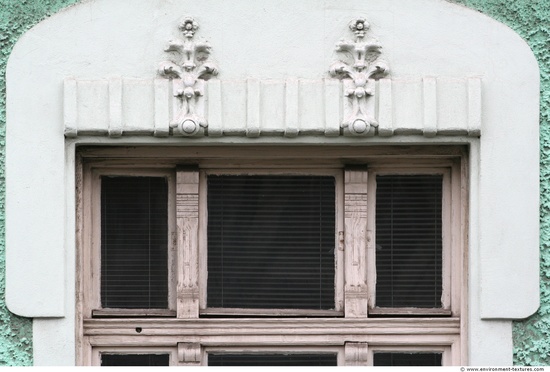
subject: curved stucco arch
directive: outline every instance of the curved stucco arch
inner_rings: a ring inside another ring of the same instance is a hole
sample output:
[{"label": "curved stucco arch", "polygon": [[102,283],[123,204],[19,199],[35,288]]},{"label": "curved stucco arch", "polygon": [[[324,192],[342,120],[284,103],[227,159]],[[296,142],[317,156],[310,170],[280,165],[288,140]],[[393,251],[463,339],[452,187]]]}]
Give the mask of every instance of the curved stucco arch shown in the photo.
[{"label": "curved stucco arch", "polygon": [[[77,144],[182,144],[249,143],[246,137],[193,139],[126,136],[122,138],[84,137],[68,140],[64,136],[63,82],[68,77],[85,80],[98,80],[121,76],[134,79],[154,79],[157,63],[165,58],[163,47],[181,16],[192,15],[201,21],[201,29],[212,45],[221,71],[220,80],[259,79],[323,79],[334,57],[334,43],[345,33],[348,20],[358,15],[367,16],[373,32],[384,47],[384,56],[391,66],[391,79],[409,81],[435,77],[439,79],[481,79],[481,138],[458,136],[433,138],[399,135],[389,138],[371,137],[360,140],[367,144],[390,144],[463,143],[471,146],[470,228],[469,257],[471,335],[486,333],[493,336],[470,346],[472,361],[498,359],[506,352],[487,351],[492,340],[505,333],[511,361],[510,320],[530,316],[538,305],[538,66],[531,52],[522,39],[505,26],[473,11],[439,0],[406,1],[326,0],[253,2],[242,0],[225,4],[219,1],[154,1],[94,0],[69,8],[36,26],[21,38],[10,57],[7,72],[7,223],[6,243],[7,275],[6,300],[10,310],[19,315],[45,319],[35,321],[35,346],[38,364],[51,348],[63,345],[58,364],[67,364],[74,352],[74,228],[74,149]],[[291,140],[297,144],[359,143],[357,139],[305,136]],[[288,139],[268,136],[257,139],[255,143],[285,143]],[[410,110],[418,115],[422,115],[422,110]]]}]

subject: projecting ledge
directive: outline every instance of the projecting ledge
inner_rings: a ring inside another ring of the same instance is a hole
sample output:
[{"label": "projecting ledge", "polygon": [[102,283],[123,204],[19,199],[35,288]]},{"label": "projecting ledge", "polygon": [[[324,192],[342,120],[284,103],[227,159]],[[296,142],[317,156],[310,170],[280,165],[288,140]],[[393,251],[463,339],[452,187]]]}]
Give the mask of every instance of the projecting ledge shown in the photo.
[{"label": "projecting ledge", "polygon": [[[344,136],[379,137],[422,135],[428,138],[439,136],[465,136],[479,137],[481,133],[481,78],[439,78],[427,77],[413,80],[383,79],[372,82],[375,87],[373,98],[369,100],[370,110],[375,113],[377,128],[370,128],[362,133],[351,133],[347,128],[343,129],[341,124],[351,115],[353,108],[345,94],[346,80],[328,79],[311,80],[305,79],[270,80],[220,80],[212,79],[205,83],[205,96],[198,101],[197,108],[206,119],[208,124],[190,137],[204,137],[239,136],[253,138],[263,136],[280,136],[289,137],[316,135],[331,137]],[[179,109],[180,102],[172,93],[178,84],[178,80],[114,78],[102,80],[82,80],[67,78],[64,85],[64,111],[65,137],[72,138],[83,136],[149,136],[162,137],[183,135],[173,131],[170,125]]]}]

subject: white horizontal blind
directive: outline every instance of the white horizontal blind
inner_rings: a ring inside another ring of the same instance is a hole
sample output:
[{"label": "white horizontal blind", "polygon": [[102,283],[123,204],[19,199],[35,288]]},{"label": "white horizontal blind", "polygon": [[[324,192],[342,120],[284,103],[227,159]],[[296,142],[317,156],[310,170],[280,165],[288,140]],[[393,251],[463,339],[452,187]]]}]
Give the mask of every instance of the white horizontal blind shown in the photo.
[{"label": "white horizontal blind", "polygon": [[208,365],[211,366],[337,366],[337,354],[209,354],[208,359]]},{"label": "white horizontal blind", "polygon": [[441,308],[442,284],[442,175],[391,175],[389,176],[377,176],[376,207],[376,307],[400,307]]},{"label": "white horizontal blind", "polygon": [[103,308],[130,308],[137,309],[168,308],[167,246],[168,240],[168,192],[167,179],[160,177],[114,177],[102,176],[101,181],[101,302]]},{"label": "white horizontal blind", "polygon": [[153,366],[169,366],[169,354],[116,354],[103,353],[101,356],[101,366],[144,366],[148,367]]},{"label": "white horizontal blind", "polygon": [[374,352],[374,366],[442,366],[442,353],[416,352]]},{"label": "white horizontal blind", "polygon": [[335,309],[335,178],[328,176],[233,175],[209,175],[208,180],[208,280],[207,301],[208,307],[285,309],[313,309],[320,310]]}]

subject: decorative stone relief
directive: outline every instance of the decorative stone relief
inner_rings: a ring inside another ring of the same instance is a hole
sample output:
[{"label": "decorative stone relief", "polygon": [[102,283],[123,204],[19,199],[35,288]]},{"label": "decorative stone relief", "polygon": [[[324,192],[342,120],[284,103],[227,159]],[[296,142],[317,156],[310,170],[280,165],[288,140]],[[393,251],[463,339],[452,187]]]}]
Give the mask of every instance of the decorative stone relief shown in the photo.
[{"label": "decorative stone relief", "polygon": [[201,128],[207,128],[207,121],[200,109],[205,91],[205,81],[218,74],[217,64],[209,60],[211,45],[206,40],[193,40],[195,33],[200,26],[192,17],[186,17],[180,23],[179,28],[183,34],[183,39],[170,40],[165,52],[175,52],[181,56],[179,62],[169,61],[161,62],[158,72],[161,76],[173,79],[173,94],[179,101],[179,106],[170,125],[176,135],[192,136],[197,134]]},{"label": "decorative stone relief", "polygon": [[342,128],[347,128],[352,135],[367,135],[373,126],[377,128],[378,124],[374,117],[374,113],[368,112],[367,105],[368,99],[374,94],[375,88],[374,80],[386,76],[389,69],[387,63],[379,58],[381,46],[375,38],[365,38],[366,33],[370,26],[364,18],[356,18],[349,23],[349,27],[356,37],[355,41],[342,38],[336,45],[336,52],[350,54],[355,62],[352,64],[342,60],[333,63],[329,71],[331,76],[344,80],[344,93],[348,101],[349,110],[342,123]]}]

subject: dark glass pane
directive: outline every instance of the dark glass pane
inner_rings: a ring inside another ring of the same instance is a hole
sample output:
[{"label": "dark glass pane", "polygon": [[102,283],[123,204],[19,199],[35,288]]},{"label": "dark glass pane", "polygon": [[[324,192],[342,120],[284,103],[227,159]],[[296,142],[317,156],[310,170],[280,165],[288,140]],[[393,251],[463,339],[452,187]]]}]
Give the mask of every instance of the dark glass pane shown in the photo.
[{"label": "dark glass pane", "polygon": [[374,353],[374,366],[441,366],[442,354],[440,353],[403,353],[389,352],[387,353],[383,352],[381,353]]},{"label": "dark glass pane", "polygon": [[337,359],[336,354],[208,354],[208,365],[211,366],[337,366]]},{"label": "dark glass pane", "polygon": [[101,181],[101,299],[103,308],[167,308],[168,286],[167,262],[168,222],[167,223],[168,193],[167,179],[159,177],[104,177]]},{"label": "dark glass pane", "polygon": [[245,308],[333,309],[334,305],[335,245],[335,181],[333,177],[307,176],[208,176],[208,307]]},{"label": "dark glass pane", "polygon": [[376,307],[406,307],[441,308],[442,282],[442,237],[441,226],[442,190],[442,176],[428,175],[400,176],[378,176],[376,198],[376,268],[377,272],[376,293]]},{"label": "dark glass pane", "polygon": [[169,366],[169,354],[101,354],[101,366]]}]

